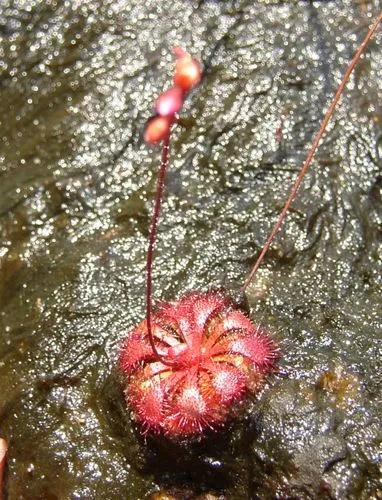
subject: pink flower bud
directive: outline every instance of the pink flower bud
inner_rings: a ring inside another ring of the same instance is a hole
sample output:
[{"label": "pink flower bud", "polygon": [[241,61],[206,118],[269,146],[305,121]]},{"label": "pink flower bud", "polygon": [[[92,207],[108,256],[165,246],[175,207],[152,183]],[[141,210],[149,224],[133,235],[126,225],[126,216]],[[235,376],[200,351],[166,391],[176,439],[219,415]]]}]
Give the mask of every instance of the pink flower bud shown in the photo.
[{"label": "pink flower bud", "polygon": [[183,104],[183,92],[181,88],[177,87],[174,87],[169,90],[160,94],[155,104],[155,109],[157,113],[161,116],[169,116],[173,115],[178,112],[181,108]]},{"label": "pink flower bud", "polygon": [[174,46],[173,49],[173,53],[177,60],[178,59],[185,57],[190,55],[182,48],[183,47],[178,46]]},{"label": "pink flower bud", "polygon": [[160,116],[156,116],[149,121],[146,126],[144,137],[145,142],[151,144],[155,144],[161,141],[166,137],[170,130],[171,118],[167,117]]},{"label": "pink flower bud", "polygon": [[200,82],[202,72],[200,63],[196,60],[191,58],[188,54],[183,57],[177,59],[176,64],[175,72],[174,81],[175,86],[180,87],[185,92],[189,91]]}]

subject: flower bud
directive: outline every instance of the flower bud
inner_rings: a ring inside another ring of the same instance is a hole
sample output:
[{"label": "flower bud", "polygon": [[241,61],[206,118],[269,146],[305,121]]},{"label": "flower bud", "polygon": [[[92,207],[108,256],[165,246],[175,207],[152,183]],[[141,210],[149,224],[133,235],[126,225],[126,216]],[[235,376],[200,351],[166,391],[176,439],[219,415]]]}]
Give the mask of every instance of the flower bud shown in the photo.
[{"label": "flower bud", "polygon": [[169,116],[173,115],[178,112],[181,108],[183,104],[183,92],[181,88],[177,87],[174,87],[169,90],[160,94],[155,104],[155,109],[157,113],[161,116]]},{"label": "flower bud", "polygon": [[200,82],[201,78],[201,67],[200,63],[196,60],[191,58],[188,54],[183,57],[177,59],[176,63],[174,81],[175,86],[179,87],[185,92],[189,91]]},{"label": "flower bud", "polygon": [[172,119],[168,117],[157,116],[151,119],[150,119],[146,126],[144,134],[144,141],[151,144],[155,144],[161,141],[169,134]]}]

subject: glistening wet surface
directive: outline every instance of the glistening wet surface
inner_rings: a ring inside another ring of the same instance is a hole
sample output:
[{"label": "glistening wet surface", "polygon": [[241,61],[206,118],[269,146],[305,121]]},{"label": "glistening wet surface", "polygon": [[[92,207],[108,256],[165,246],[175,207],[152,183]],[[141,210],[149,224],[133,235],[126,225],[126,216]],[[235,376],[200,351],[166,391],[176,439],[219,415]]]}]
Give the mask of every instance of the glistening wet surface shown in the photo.
[{"label": "glistening wet surface", "polygon": [[178,43],[202,60],[205,72],[201,86],[190,96],[174,135],[168,184],[155,262],[155,299],[173,299],[190,290],[223,287],[233,292],[241,286],[268,233],[346,65],[381,5],[376,1],[252,1],[2,0],[0,8],[0,306],[0,435],[10,442],[5,488],[9,499],[148,498],[215,498],[380,498],[380,450],[381,316],[381,279],[382,33],[376,34],[354,75],[286,223],[247,295],[252,319],[269,330],[280,345],[282,375],[271,378],[266,388],[227,427],[189,444],[141,438],[127,412],[115,368],[119,341],[144,315],[144,273],[148,228],[160,152],[143,144],[142,130],[152,111],[152,100],[169,83],[173,71],[171,48]]}]

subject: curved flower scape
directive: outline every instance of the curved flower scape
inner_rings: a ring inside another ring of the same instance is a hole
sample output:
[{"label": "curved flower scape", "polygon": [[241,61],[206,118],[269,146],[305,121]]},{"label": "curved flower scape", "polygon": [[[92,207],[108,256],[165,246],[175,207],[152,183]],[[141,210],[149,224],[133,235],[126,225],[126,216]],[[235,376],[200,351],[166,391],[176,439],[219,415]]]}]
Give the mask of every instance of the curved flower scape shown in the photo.
[{"label": "curved flower scape", "polygon": [[144,432],[151,431],[166,434],[171,437],[183,437],[202,433],[206,428],[213,428],[227,420],[233,404],[244,398],[245,394],[256,392],[265,377],[274,367],[277,349],[274,343],[261,329],[257,327],[220,292],[193,292],[174,302],[162,304],[152,318],[152,329],[158,351],[167,364],[158,361],[151,348],[148,337],[146,320],[142,321],[123,341],[120,357],[120,366],[126,380],[125,392],[128,403]]}]

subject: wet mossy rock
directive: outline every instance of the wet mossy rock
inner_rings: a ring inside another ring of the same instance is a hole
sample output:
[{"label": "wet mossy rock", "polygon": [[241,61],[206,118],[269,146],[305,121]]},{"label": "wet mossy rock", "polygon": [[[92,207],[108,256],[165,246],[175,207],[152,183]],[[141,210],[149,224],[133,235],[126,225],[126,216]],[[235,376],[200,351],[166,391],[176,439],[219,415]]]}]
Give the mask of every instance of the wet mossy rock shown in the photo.
[{"label": "wet mossy rock", "polygon": [[282,377],[275,377],[249,406],[237,408],[237,417],[222,430],[192,443],[174,443],[142,437],[125,407],[116,362],[120,340],[144,316],[144,272],[149,218],[159,160],[159,150],[143,145],[142,132],[154,99],[169,83],[173,73],[171,47],[177,43],[204,62],[203,84],[188,99],[174,137],[167,193],[154,266],[155,300],[169,300],[189,290],[227,287],[231,293],[238,289],[265,240],[343,70],[376,13],[378,2],[344,0],[323,2],[231,1],[52,0],[0,1],[0,435],[10,443],[5,483],[9,499],[77,499],[214,498],[241,499],[270,498],[380,498],[379,441],[381,366],[381,215],[382,33],[377,33],[354,75],[291,212],[246,298],[252,319],[268,329],[280,346]]}]

